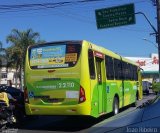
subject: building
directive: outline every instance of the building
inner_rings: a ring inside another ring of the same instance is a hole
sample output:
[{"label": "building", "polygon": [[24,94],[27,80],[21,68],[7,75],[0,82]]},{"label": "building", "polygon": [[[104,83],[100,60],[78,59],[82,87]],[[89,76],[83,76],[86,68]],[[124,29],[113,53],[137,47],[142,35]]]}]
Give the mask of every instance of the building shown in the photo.
[{"label": "building", "polygon": [[125,57],[127,58],[134,61],[134,62],[138,63],[140,67],[142,70],[142,79],[145,80],[150,80],[148,81],[153,82],[153,80],[158,80],[159,78],[159,63],[158,54],[154,53],[152,53],[150,57]]},{"label": "building", "polygon": [[[16,70],[14,69],[8,69],[7,71],[6,67],[2,67],[0,70],[0,85],[7,85],[15,87],[16,83]],[[17,78],[17,87],[19,87],[20,83],[20,82]]]}]

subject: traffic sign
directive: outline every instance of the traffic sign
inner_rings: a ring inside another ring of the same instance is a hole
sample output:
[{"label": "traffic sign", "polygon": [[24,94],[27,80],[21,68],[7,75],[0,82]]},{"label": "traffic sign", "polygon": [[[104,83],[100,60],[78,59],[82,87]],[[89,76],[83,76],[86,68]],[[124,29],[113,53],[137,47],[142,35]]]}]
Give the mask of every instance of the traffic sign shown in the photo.
[{"label": "traffic sign", "polygon": [[98,29],[114,27],[126,25],[135,24],[135,17],[134,4],[128,4],[120,6],[119,6],[108,8],[99,9],[95,10],[97,26]]}]

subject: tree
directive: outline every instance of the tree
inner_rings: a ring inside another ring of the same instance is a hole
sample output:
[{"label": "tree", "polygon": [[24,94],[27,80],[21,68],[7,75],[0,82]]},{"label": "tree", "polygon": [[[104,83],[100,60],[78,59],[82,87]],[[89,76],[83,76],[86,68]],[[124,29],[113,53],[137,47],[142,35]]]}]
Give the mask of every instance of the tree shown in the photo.
[{"label": "tree", "polygon": [[[22,72],[24,67],[26,51],[28,46],[36,44],[38,42],[40,42],[40,34],[37,32],[33,32],[32,28],[25,31],[20,31],[16,29],[13,29],[9,35],[8,34],[6,41],[7,39],[7,43],[11,43],[11,47],[8,48],[8,50],[9,56],[8,54],[10,61],[10,63],[15,66],[16,70],[16,78],[17,78],[17,76],[22,84],[22,82],[21,78],[22,79],[21,75],[22,77]],[[17,79],[15,80],[17,81]],[[16,86],[17,88],[17,85]]]},{"label": "tree", "polygon": [[1,75],[2,77],[1,72],[2,67],[3,67],[7,64],[6,55],[6,51],[3,47],[2,49],[2,42],[0,40],[0,82],[1,80]]},{"label": "tree", "polygon": [[7,64],[6,57],[6,49],[2,47],[2,42],[0,40],[0,67],[2,67],[6,65]]},{"label": "tree", "polygon": [[33,30],[31,29],[26,30],[28,31],[20,31],[16,29],[13,29],[10,35],[8,36],[7,37],[7,43],[9,42],[11,43],[13,47],[13,51],[12,51],[14,55],[17,51],[20,57],[21,56],[19,59],[21,62],[22,63],[24,64],[25,56],[27,47],[31,45],[33,45],[38,42],[39,42],[39,38],[40,36],[38,32],[33,32]]},{"label": "tree", "polygon": [[2,66],[2,59],[1,56],[2,58],[1,54],[2,46],[2,42],[0,42],[0,69]]}]

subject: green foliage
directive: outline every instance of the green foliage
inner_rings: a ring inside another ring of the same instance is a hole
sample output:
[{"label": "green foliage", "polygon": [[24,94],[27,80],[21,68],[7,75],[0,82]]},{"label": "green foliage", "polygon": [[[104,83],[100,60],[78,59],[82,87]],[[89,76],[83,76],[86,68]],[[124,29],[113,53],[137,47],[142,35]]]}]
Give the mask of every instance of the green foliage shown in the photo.
[{"label": "green foliage", "polygon": [[37,43],[41,43],[45,42],[44,40],[40,40],[40,34],[37,32],[33,32],[33,30],[32,29],[28,29],[25,31],[20,31],[17,29],[13,29],[9,35],[7,36],[6,41],[12,45],[6,49],[2,47],[2,43],[0,40],[0,70],[2,66],[3,67],[6,67],[8,71],[8,68],[15,68],[16,70],[16,77],[18,77],[21,81],[21,76],[20,72],[22,72],[24,67],[25,59],[26,52],[28,47]]},{"label": "green foliage", "polygon": [[20,74],[23,70],[25,62],[25,57],[27,49],[30,45],[33,45],[39,42],[41,42],[39,38],[40,38],[40,34],[37,32],[33,32],[32,28],[25,31],[20,31],[16,29],[13,29],[9,35],[8,35],[6,39],[7,43],[10,43],[11,45],[10,47],[6,49],[6,53],[7,63],[8,61],[7,66],[10,67],[15,68],[17,73],[16,74],[21,81],[21,79]]},{"label": "green foliage", "polygon": [[158,83],[153,83],[152,86],[153,91],[155,92],[159,92],[160,90],[160,82],[156,82]]},{"label": "green foliage", "polygon": [[11,47],[9,48],[10,54],[10,56],[9,54],[11,60],[14,60],[15,64],[13,64],[17,67],[23,67],[25,60],[26,51],[28,46],[33,45],[38,42],[39,42],[39,36],[40,36],[38,32],[33,32],[32,28],[25,31],[20,31],[16,29],[13,29],[9,35],[8,34],[6,41],[7,39],[7,42],[11,44]]},{"label": "green foliage", "polygon": [[3,47],[2,49],[2,42],[0,42],[0,68],[6,65],[7,64],[6,55],[6,51]]}]

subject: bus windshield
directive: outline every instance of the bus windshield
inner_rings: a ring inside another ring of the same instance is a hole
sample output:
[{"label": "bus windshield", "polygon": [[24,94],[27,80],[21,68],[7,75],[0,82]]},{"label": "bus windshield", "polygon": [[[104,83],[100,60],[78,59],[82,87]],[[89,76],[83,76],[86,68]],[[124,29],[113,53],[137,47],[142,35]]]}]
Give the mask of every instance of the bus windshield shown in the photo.
[{"label": "bus windshield", "polygon": [[66,68],[75,66],[76,62],[77,63],[80,53],[81,49],[81,45],[80,44],[76,44],[56,43],[48,44],[37,45],[29,48],[29,61],[31,69],[41,69],[58,68]]}]

